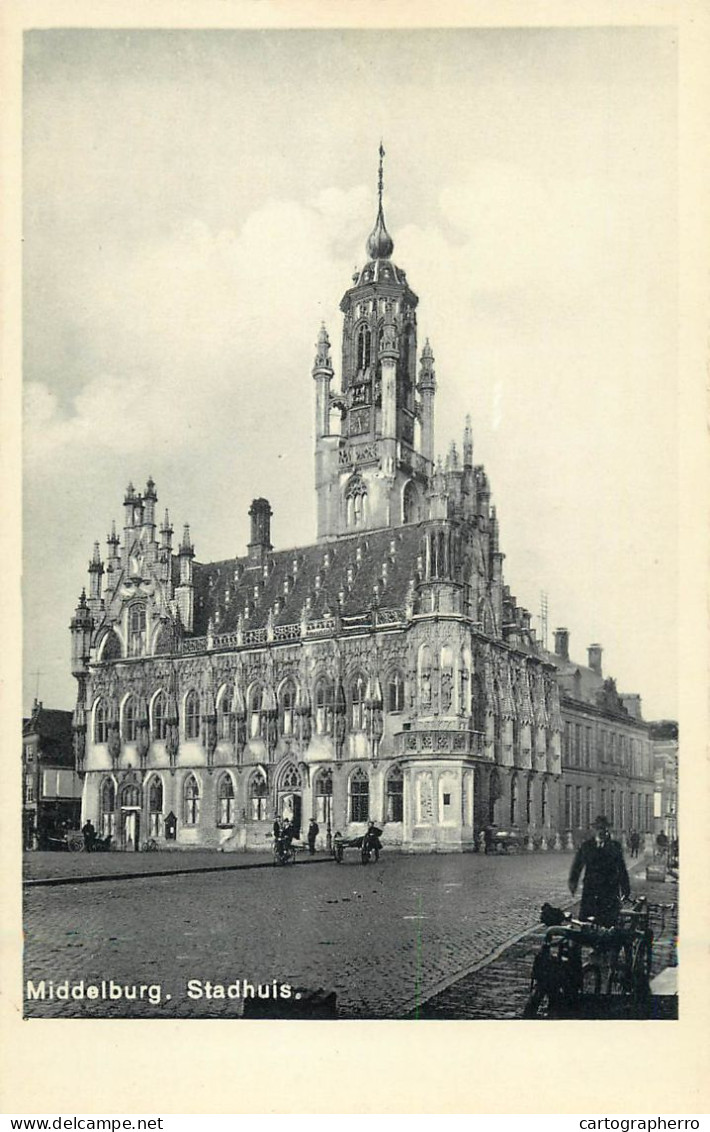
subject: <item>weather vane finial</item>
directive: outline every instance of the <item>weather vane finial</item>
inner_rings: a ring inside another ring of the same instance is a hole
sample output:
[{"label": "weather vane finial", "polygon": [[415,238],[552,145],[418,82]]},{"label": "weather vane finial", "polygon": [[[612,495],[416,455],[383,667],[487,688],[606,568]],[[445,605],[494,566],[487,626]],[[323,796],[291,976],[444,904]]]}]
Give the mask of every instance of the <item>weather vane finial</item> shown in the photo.
[{"label": "weather vane finial", "polygon": [[385,155],[385,151],[381,140],[379,148],[379,159],[378,194],[380,207],[382,206],[383,188],[383,160]]},{"label": "weather vane finial", "polygon": [[381,139],[379,149],[378,198],[378,211],[374,229],[370,235],[366,246],[369,260],[389,259],[392,254],[394,245],[385,225],[383,210],[383,161],[385,152]]}]

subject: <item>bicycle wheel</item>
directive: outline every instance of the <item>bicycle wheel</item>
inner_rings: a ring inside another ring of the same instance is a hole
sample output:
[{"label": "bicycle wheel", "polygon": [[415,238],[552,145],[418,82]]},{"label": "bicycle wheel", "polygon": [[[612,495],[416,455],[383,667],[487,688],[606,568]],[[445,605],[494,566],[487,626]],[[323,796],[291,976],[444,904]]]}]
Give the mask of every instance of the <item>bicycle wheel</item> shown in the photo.
[{"label": "bicycle wheel", "polygon": [[607,978],[606,993],[610,995],[627,995],[630,990],[630,958],[625,948],[609,956],[609,966]]},{"label": "bicycle wheel", "polygon": [[546,991],[537,980],[533,980],[530,993],[522,1012],[522,1018],[529,1019],[537,1018],[542,1010],[544,1016],[548,1013],[549,1007],[549,1002],[548,995]]},{"label": "bicycle wheel", "polygon": [[601,968],[597,962],[588,962],[583,965],[582,970],[582,994],[598,996],[601,992],[602,976]]},{"label": "bicycle wheel", "polygon": [[632,949],[630,978],[631,988],[631,993],[635,1001],[642,1001],[650,996],[650,980],[652,956],[652,949],[651,942],[646,938],[640,938],[634,942]]}]

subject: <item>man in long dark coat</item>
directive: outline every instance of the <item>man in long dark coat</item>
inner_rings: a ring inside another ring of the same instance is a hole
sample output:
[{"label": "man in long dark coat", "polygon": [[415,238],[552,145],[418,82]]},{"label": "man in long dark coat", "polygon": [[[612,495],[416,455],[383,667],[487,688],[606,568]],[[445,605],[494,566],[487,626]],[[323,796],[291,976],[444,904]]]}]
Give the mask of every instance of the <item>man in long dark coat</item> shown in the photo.
[{"label": "man in long dark coat", "polygon": [[609,927],[614,925],[618,917],[622,897],[630,896],[630,883],[621,846],[617,841],[612,840],[607,819],[600,815],[594,822],[595,836],[584,842],[577,852],[570,872],[569,883],[570,893],[575,894],[580,876],[584,870],[582,893],[579,915],[582,920],[593,917],[596,923]]}]

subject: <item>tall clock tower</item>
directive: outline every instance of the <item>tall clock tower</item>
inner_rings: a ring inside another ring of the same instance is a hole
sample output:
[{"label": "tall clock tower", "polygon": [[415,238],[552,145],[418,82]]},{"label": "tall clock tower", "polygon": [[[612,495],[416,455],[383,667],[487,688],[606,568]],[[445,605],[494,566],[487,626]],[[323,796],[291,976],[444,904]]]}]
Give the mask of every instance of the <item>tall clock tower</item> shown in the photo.
[{"label": "tall clock tower", "polygon": [[417,379],[417,296],[409,287],[405,272],[392,261],[394,244],[386,228],[382,203],[384,150],[381,145],[378,184],[378,210],[375,225],[366,243],[368,261],[353,277],[353,284],[340,302],[343,319],[340,392],[331,389],[334,372],[326,327],[321,327],[313,373],[316,389],[316,478],[318,539],[330,539],[364,530],[400,526],[426,518],[429,481],[432,472],[435,377],[431,347],[424,345]]}]

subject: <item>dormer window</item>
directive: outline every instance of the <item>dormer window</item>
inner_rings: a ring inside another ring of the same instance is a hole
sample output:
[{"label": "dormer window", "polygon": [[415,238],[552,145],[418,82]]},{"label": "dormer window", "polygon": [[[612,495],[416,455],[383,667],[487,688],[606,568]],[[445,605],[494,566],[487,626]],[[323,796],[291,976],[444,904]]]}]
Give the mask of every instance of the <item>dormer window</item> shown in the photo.
[{"label": "dormer window", "polygon": [[146,620],[146,607],[142,604],[134,604],[129,608],[128,617],[128,630],[129,644],[128,655],[133,657],[142,656],[145,652]]}]

